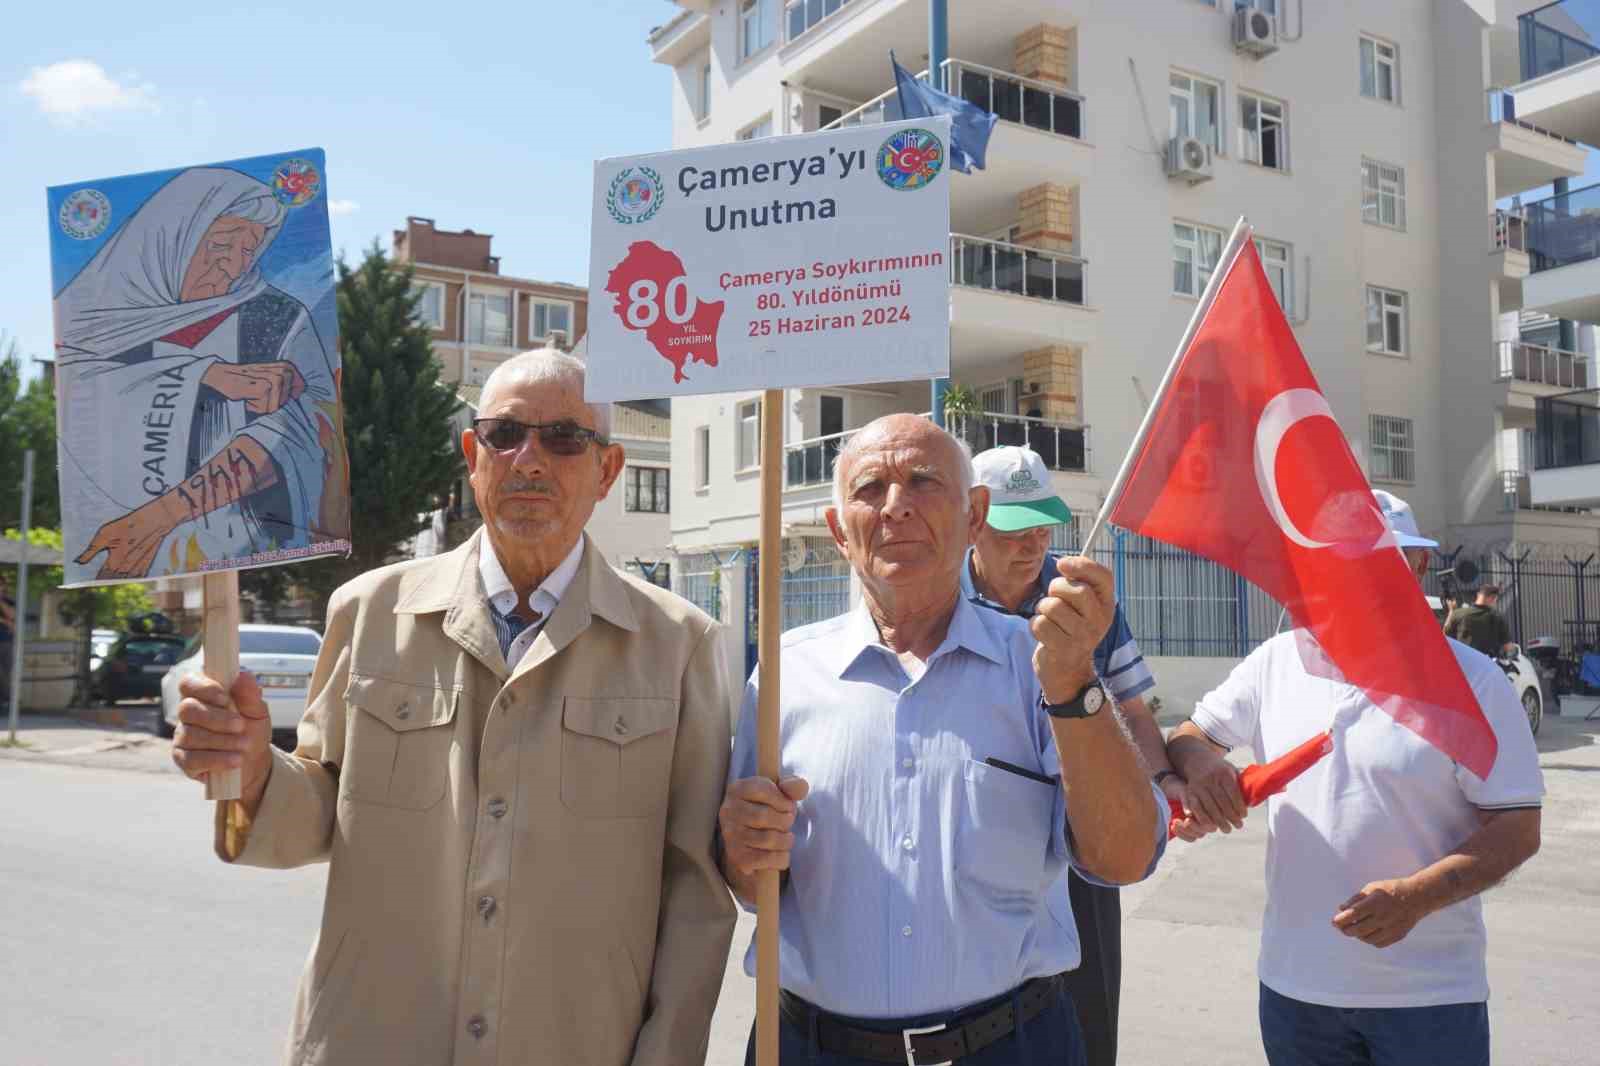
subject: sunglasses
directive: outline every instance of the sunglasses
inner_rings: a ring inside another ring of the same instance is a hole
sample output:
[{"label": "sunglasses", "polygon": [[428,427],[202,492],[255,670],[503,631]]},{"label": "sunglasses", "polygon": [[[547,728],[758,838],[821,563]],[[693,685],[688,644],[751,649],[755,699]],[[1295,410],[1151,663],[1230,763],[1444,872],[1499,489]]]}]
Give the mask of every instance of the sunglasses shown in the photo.
[{"label": "sunglasses", "polygon": [[498,452],[512,451],[521,447],[531,432],[536,434],[541,448],[552,455],[570,457],[584,454],[592,442],[604,447],[609,443],[600,433],[571,421],[531,424],[503,418],[479,418],[472,423],[477,438],[488,447]]}]

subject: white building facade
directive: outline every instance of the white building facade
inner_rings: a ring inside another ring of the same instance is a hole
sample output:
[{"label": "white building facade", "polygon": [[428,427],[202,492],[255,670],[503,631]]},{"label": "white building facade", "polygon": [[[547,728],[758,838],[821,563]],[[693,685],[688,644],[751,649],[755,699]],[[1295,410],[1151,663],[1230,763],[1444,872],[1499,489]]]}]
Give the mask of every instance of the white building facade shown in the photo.
[{"label": "white building facade", "polygon": [[[1538,400],[1594,384],[1594,331],[1564,302],[1571,327],[1523,310],[1533,278],[1519,197],[1583,175],[1590,131],[1561,132],[1526,118],[1521,108],[1527,14],[1541,4],[1472,0],[1256,0],[1237,11],[1232,0],[1015,0],[1002,4],[951,0],[946,88],[999,114],[985,171],[951,176],[951,383],[970,389],[983,413],[959,426],[976,447],[1027,442],[1047,458],[1058,490],[1088,528],[1238,215],[1250,217],[1264,264],[1335,414],[1374,484],[1406,497],[1441,541],[1474,553],[1600,550],[1600,516],[1568,502],[1537,510],[1529,486]],[[912,70],[927,66],[927,0],[678,0],[676,17],[649,37],[654,60],[672,69],[674,148],[896,118],[890,51]],[[758,528],[758,394],[679,398],[673,408],[671,533],[678,589],[726,621],[733,672],[748,670],[754,635],[750,565]],[[1133,629],[1163,675],[1163,694],[1180,705],[1276,627],[1276,607],[1227,573],[1144,541],[1106,542]],[[790,390],[785,394],[784,627],[838,613],[853,595],[824,523],[833,457],[850,431],[885,413],[930,411],[929,382],[885,382],[856,388]],[[1571,109],[1579,125],[1600,110]]]}]

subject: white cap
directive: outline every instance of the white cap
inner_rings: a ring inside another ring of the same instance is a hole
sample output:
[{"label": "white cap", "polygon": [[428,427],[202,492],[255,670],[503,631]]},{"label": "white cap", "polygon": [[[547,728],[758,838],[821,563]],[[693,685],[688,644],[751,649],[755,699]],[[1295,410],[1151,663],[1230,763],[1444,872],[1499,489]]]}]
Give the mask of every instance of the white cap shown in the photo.
[{"label": "white cap", "polygon": [[973,458],[974,472],[978,483],[988,488],[991,502],[986,524],[1000,532],[1016,532],[1036,527],[1066,523],[1072,519],[1070,509],[1053,490],[1048,469],[1039,455],[1031,449],[1019,446],[1000,446],[980,453]]},{"label": "white cap", "polygon": [[1422,537],[1410,505],[1403,500],[1383,490],[1374,490],[1373,495],[1400,548],[1423,548],[1435,549],[1440,546],[1437,541]]}]

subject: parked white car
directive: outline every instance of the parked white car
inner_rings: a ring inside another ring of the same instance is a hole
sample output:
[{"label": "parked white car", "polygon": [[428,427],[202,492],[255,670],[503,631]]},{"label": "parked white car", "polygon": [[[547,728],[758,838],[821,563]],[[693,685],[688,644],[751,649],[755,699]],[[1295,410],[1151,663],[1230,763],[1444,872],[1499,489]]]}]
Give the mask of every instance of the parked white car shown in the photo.
[{"label": "parked white car", "polygon": [[[1544,698],[1538,673],[1534,665],[1518,645],[1512,643],[1510,656],[1496,656],[1496,661],[1503,669],[1517,694],[1528,720],[1530,731],[1536,735],[1541,724]],[[1441,601],[1437,596],[1428,595],[1427,602],[1442,626],[1445,617],[1445,612]]]},{"label": "parked white car", "polygon": [[[240,627],[240,666],[254,674],[266,698],[275,739],[285,743],[292,736],[304,713],[309,682],[321,645],[321,637],[312,629],[293,626],[246,624]],[[203,660],[200,638],[196,636],[185,649],[184,657],[166,673],[162,680],[162,716],[158,731],[164,737],[171,737],[177,725],[178,683],[183,674],[202,672]]]}]

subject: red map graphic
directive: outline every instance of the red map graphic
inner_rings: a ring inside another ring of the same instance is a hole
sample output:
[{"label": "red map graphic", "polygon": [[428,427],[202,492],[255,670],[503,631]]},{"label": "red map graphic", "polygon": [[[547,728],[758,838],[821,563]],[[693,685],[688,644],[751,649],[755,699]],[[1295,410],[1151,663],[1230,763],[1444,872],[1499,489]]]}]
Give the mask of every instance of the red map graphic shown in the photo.
[{"label": "red map graphic", "polygon": [[[689,297],[668,291],[673,282],[686,277],[686,271],[679,257],[649,241],[631,243],[626,256],[608,275],[606,291],[614,296],[612,308],[626,329],[643,333],[654,349],[674,367],[674,383],[685,381],[684,367],[691,359],[713,367],[718,366],[717,333],[725,308],[724,301],[708,302],[695,298],[685,321],[672,321],[677,309],[687,303]],[[682,282],[672,289],[682,291]]]}]

